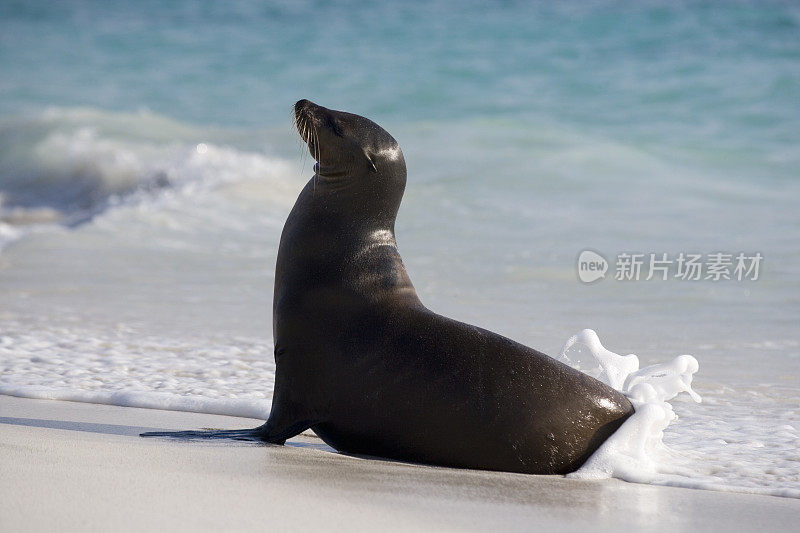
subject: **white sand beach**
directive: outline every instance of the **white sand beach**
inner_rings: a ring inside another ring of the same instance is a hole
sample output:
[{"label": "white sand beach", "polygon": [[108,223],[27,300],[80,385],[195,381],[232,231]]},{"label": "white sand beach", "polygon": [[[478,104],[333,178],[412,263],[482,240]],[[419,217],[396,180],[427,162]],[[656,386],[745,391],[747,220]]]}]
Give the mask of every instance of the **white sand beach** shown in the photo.
[{"label": "white sand beach", "polygon": [[800,500],[634,484],[616,480],[588,481],[431,467],[337,454],[310,433],[299,436],[282,447],[229,442],[201,443],[139,438],[139,432],[152,429],[241,428],[259,424],[253,419],[0,396],[0,531],[88,531],[193,530],[281,531],[320,528],[343,531],[430,530],[529,530],[582,531],[778,531],[794,528],[800,515]]}]

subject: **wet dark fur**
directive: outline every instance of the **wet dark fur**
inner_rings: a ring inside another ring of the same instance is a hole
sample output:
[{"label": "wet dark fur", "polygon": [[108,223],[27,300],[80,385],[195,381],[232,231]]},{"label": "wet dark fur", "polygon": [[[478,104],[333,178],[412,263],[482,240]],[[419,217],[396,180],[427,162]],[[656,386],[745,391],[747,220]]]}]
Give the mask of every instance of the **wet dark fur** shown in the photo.
[{"label": "wet dark fur", "polygon": [[533,349],[481,328],[456,321],[429,311],[419,300],[398,252],[393,229],[407,179],[403,155],[395,140],[377,124],[361,116],[330,110],[301,99],[294,109],[297,128],[317,163],[314,176],[303,189],[284,227],[277,260],[273,308],[276,372],[272,409],[266,424],[254,430],[144,434],[185,438],[230,438],[281,443],[309,428],[338,451],[449,466],[539,474],[558,474],[576,470],[634,411],[628,400],[617,391]]}]

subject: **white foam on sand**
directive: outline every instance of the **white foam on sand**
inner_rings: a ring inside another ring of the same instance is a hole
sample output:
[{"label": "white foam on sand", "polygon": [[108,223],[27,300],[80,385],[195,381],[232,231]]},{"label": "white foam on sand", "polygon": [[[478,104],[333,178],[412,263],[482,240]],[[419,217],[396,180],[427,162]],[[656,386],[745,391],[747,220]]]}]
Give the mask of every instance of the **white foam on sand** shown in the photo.
[{"label": "white foam on sand", "polygon": [[114,392],[104,391],[85,391],[31,386],[17,387],[0,385],[0,394],[25,398],[67,401],[140,408],[234,416],[246,418],[264,419],[268,416],[271,402],[267,400],[222,399],[191,395],[180,395],[169,393],[125,391]]},{"label": "white foam on sand", "polygon": [[[664,431],[679,419],[669,401],[684,392],[699,405],[701,398],[692,388],[693,375],[699,370],[699,363],[692,355],[680,355],[667,362],[639,368],[639,359],[635,354],[619,355],[605,348],[594,330],[586,329],[569,338],[559,356],[561,361],[594,377],[625,394],[637,410],[587,461],[580,469],[567,476],[580,479],[616,478],[632,482],[751,493],[800,498],[800,489],[789,486],[784,487],[747,485],[740,485],[720,475],[718,465],[713,461],[704,462],[702,451],[676,453],[664,443]],[[796,476],[796,465],[794,461],[783,462],[777,461],[773,467],[774,474],[788,482]],[[705,431],[697,428],[695,438],[715,439],[712,427]],[[797,439],[797,433],[790,424],[783,428],[790,439]],[[588,348],[588,356],[578,348]]]},{"label": "white foam on sand", "polygon": [[264,420],[269,414],[274,376],[271,342],[241,337],[230,339],[198,338],[196,343],[143,336],[120,329],[115,335],[103,336],[88,330],[43,326],[35,332],[19,332],[12,329],[0,333],[0,394],[27,398],[46,399],[246,417]]}]

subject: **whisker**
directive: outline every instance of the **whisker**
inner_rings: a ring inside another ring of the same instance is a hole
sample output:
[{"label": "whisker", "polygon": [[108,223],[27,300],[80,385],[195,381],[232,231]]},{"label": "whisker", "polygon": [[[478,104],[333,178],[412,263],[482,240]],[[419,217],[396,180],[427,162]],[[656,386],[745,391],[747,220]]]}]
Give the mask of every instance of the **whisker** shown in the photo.
[{"label": "whisker", "polygon": [[307,118],[300,116],[300,128],[299,133],[301,138],[303,150],[303,175],[305,172],[305,163],[309,155],[307,143],[308,135],[307,136],[308,130]]},{"label": "whisker", "polygon": [[301,173],[305,175],[305,167],[307,150],[306,147],[305,142],[302,137],[302,125],[299,124],[298,127],[299,144],[301,163],[302,161]]},{"label": "whisker", "polygon": [[292,134],[297,133],[300,137],[298,146],[299,154],[301,161],[301,176],[305,173],[304,169],[305,165],[307,152],[305,142],[304,142],[300,133],[302,126],[297,116],[294,106],[292,106],[290,112],[290,117]]},{"label": "whisker", "polygon": [[[294,108],[291,116],[292,124],[297,131],[301,139],[302,161],[302,167],[301,172],[305,173],[305,162],[308,155],[320,165],[316,168],[321,168],[321,149],[319,143],[319,133],[313,120],[303,114],[295,113]],[[316,189],[318,174],[315,170],[312,180],[312,185],[314,192]]]}]

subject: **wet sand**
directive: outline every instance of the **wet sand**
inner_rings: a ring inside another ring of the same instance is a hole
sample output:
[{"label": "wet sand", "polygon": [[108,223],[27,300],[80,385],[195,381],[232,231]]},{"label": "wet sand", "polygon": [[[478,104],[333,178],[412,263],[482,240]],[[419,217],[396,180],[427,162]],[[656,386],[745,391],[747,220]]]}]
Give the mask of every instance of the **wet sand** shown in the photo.
[{"label": "wet sand", "polygon": [[320,529],[345,531],[426,530],[446,531],[489,530],[618,531],[622,528],[632,531],[776,531],[793,529],[800,517],[800,500],[635,484],[615,480],[582,481],[553,476],[536,476],[440,468],[337,454],[309,432],[280,446],[227,442],[182,442],[138,437],[139,432],[153,429],[242,428],[261,424],[254,419],[0,396],[0,531],[70,531],[213,530],[276,531]]}]

